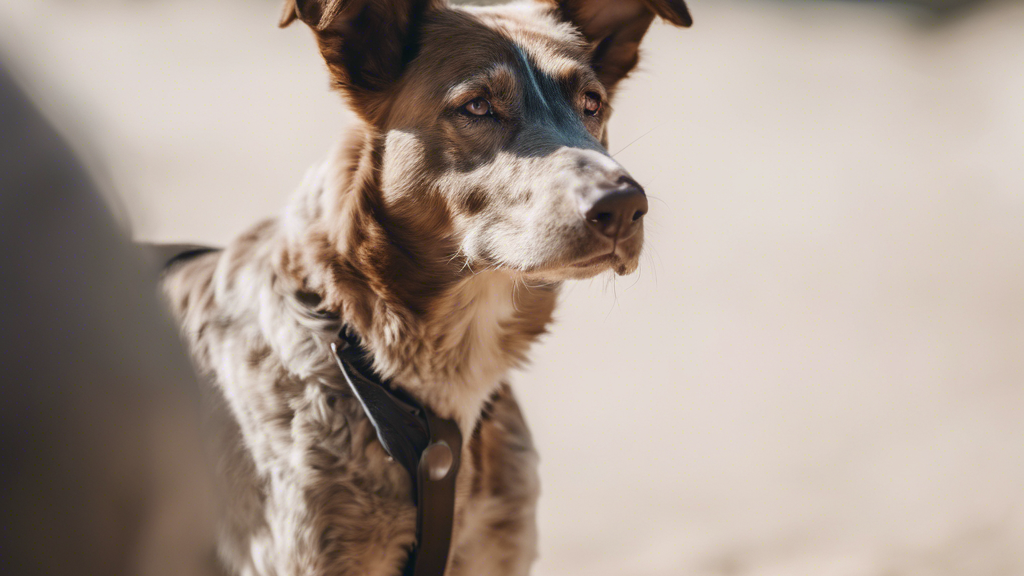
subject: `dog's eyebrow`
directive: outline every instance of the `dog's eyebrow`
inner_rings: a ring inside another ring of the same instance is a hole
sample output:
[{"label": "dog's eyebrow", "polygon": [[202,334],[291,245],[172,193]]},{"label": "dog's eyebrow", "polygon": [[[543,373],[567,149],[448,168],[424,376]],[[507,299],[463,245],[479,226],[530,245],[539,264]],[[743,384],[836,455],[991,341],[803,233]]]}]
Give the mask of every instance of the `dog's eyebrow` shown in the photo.
[{"label": "dog's eyebrow", "polygon": [[483,73],[472,77],[452,87],[447,93],[445,99],[449,106],[456,106],[464,104],[468,100],[483,94],[489,94],[501,99],[509,99],[514,95],[517,85],[515,73],[505,65],[498,65]]},{"label": "dog's eyebrow", "polygon": [[603,99],[607,99],[607,90],[599,80],[597,76],[591,69],[574,66],[576,67],[566,68],[563,73],[559,78],[562,84],[566,86],[571,90],[579,90],[584,89],[595,92],[601,95]]},{"label": "dog's eyebrow", "polygon": [[516,45],[517,52],[528,67],[548,77],[555,79],[560,82],[576,81],[580,84],[586,84],[597,80],[597,76],[592,69],[582,61],[550,49],[544,49],[534,46]]}]

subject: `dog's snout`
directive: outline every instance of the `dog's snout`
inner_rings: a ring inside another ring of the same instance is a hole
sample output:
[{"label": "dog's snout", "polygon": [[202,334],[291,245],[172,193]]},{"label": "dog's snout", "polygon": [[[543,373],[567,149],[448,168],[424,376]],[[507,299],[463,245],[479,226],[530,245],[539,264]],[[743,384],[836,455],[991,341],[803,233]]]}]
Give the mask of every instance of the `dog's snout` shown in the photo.
[{"label": "dog's snout", "polygon": [[588,224],[601,234],[609,238],[623,240],[629,238],[636,232],[643,217],[647,214],[649,207],[646,195],[642,187],[629,177],[623,176],[618,181],[618,186],[599,197],[591,204],[584,207],[583,214]]}]

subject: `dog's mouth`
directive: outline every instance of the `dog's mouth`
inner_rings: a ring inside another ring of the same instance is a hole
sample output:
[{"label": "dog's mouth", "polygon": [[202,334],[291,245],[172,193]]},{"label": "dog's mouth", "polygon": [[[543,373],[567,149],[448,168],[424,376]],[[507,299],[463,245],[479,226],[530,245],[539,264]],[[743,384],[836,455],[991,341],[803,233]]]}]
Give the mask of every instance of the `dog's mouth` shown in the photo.
[{"label": "dog's mouth", "polygon": [[606,271],[612,270],[619,275],[627,275],[635,271],[638,265],[637,258],[630,258],[620,252],[607,252],[594,256],[588,256],[556,266],[549,267],[532,271],[529,275],[554,281],[565,280],[580,280],[592,278]]},{"label": "dog's mouth", "polygon": [[[554,282],[591,279],[603,273],[611,271],[620,276],[626,276],[637,271],[643,244],[643,235],[637,234],[626,241],[612,242],[607,241],[600,242],[589,236],[563,239],[565,246],[560,250],[561,254],[554,254],[535,263],[521,267],[509,266],[510,271],[535,281]],[[504,267],[499,264],[491,267],[496,268]]]},{"label": "dog's mouth", "polygon": [[575,263],[571,265],[571,268],[580,269],[594,268],[601,267],[601,268],[614,267],[615,265],[620,259],[616,253],[613,252],[604,254]]},{"label": "dog's mouth", "polygon": [[621,277],[630,274],[636,270],[638,266],[638,258],[633,258],[627,257],[617,252],[607,253],[580,261],[571,265],[570,269],[578,275],[577,278],[586,278],[595,276],[607,270],[611,270]]}]

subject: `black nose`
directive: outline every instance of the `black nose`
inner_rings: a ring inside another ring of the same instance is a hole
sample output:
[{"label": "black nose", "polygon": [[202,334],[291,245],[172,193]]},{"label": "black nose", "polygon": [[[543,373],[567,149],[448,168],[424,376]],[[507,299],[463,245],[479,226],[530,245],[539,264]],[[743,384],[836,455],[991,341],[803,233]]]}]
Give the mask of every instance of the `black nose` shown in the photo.
[{"label": "black nose", "polygon": [[597,199],[590,207],[585,209],[584,215],[589,225],[603,235],[615,239],[624,240],[632,236],[639,228],[640,221],[648,211],[648,200],[643,189],[638,183],[627,177],[622,177],[619,181],[620,186]]}]

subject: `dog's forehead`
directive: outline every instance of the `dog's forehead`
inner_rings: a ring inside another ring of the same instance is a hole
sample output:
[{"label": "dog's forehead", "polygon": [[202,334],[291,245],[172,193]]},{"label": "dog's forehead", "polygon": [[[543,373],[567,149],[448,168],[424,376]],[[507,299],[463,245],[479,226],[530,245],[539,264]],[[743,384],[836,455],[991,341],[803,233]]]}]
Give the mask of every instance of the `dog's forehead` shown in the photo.
[{"label": "dog's forehead", "polygon": [[524,64],[551,78],[564,79],[573,76],[592,77],[593,72],[589,65],[589,47],[575,28],[556,19],[550,11],[529,3],[511,6],[466,8],[450,11],[427,26],[422,37],[423,68],[429,70],[436,80],[454,81],[485,72],[497,65],[510,65],[515,69]]},{"label": "dog's forehead", "polygon": [[498,8],[478,10],[477,17],[487,26],[513,43],[519,51],[526,54],[538,71],[553,77],[561,77],[582,68],[588,68],[589,51],[588,46],[580,33],[572,26],[557,19],[552,10],[531,3],[514,5]]}]

